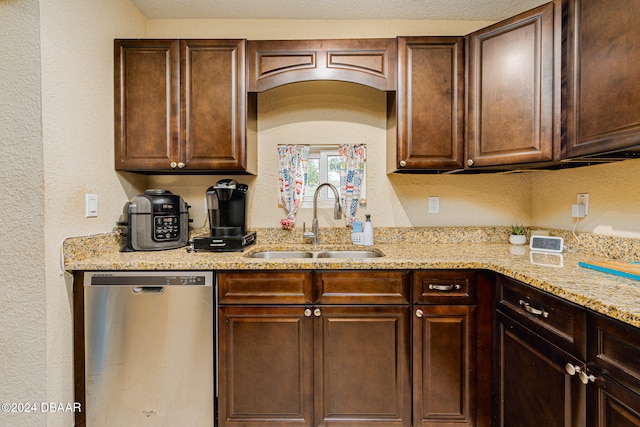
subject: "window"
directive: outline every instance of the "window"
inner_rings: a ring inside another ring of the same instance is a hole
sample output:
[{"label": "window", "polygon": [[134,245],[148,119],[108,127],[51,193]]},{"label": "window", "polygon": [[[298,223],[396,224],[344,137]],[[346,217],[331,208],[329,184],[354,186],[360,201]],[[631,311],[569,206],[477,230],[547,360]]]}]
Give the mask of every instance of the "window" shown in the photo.
[{"label": "window", "polygon": [[[307,208],[312,208],[314,194],[318,186],[322,183],[328,182],[334,185],[340,193],[340,156],[337,147],[311,146],[307,168],[307,180],[302,207]],[[333,206],[334,200],[333,192],[325,186],[321,191],[318,198],[318,206]],[[365,200],[366,180],[366,168],[361,193],[361,200]]]}]

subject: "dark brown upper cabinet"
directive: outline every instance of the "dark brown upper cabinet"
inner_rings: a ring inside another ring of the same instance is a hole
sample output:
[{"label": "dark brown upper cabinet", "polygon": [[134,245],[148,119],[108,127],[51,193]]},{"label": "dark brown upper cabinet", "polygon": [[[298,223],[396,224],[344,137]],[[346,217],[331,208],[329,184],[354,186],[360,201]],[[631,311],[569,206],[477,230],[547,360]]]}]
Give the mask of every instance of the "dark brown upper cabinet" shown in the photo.
[{"label": "dark brown upper cabinet", "polygon": [[398,87],[396,96],[389,95],[388,102],[387,172],[416,171],[430,169],[454,169],[463,167],[464,131],[464,37],[398,37]]},{"label": "dark brown upper cabinet", "polygon": [[469,35],[468,121],[467,134],[467,167],[474,168],[557,161],[560,157],[560,143],[559,132],[555,130],[554,121],[559,116],[554,63],[554,52],[558,50],[554,35],[554,3],[549,3],[483,29]]},{"label": "dark brown upper cabinet", "polygon": [[361,84],[385,91],[396,91],[396,39],[329,39],[322,40],[248,41],[247,46],[248,68],[248,84],[250,92],[260,92],[290,83],[314,80],[336,80]]},{"label": "dark brown upper cabinet", "polygon": [[610,0],[564,0],[567,16],[567,37],[564,52],[563,79],[566,83],[564,98],[566,102],[566,134],[562,136],[565,141],[567,158],[611,152],[640,145],[640,39],[638,32],[640,21],[640,1]]},{"label": "dark brown upper cabinet", "polygon": [[115,40],[115,169],[151,173],[255,172],[255,124],[256,104],[253,98],[247,96],[245,81],[245,40]]}]

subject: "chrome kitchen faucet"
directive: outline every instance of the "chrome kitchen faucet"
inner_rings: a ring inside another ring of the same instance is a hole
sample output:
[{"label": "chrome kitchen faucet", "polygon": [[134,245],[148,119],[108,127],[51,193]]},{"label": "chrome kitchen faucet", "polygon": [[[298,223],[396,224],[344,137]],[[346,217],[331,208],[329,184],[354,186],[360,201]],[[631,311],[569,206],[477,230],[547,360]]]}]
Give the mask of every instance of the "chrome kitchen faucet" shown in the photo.
[{"label": "chrome kitchen faucet", "polygon": [[307,233],[303,222],[303,238],[312,238],[312,245],[318,245],[318,231],[317,206],[317,201],[319,193],[322,187],[327,186],[333,191],[335,199],[334,210],[334,219],[338,220],[342,218],[342,209],[339,198],[339,194],[335,186],[328,182],[321,184],[316,188],[313,199],[313,210],[312,231]]}]

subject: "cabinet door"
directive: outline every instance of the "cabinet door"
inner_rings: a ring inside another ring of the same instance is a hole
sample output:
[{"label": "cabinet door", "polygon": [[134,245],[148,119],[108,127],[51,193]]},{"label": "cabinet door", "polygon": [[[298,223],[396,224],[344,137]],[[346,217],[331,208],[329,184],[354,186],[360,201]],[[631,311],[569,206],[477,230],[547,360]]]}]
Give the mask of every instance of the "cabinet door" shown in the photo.
[{"label": "cabinet door", "polygon": [[413,426],[476,426],[476,377],[477,373],[475,345],[475,306],[435,306],[420,305],[414,306],[413,331]]},{"label": "cabinet door", "polygon": [[221,307],[219,311],[219,359],[218,363],[219,381],[219,426],[278,426],[285,427],[312,426],[313,348],[313,322],[310,309],[302,307]]},{"label": "cabinet door", "polygon": [[398,74],[397,105],[389,105],[389,114],[396,113],[397,119],[397,136],[389,140],[390,147],[388,170],[453,169],[463,167],[464,127],[464,39],[460,37],[398,37]]},{"label": "cabinet door", "polygon": [[180,62],[178,40],[116,40],[114,44],[115,88],[115,169],[135,171],[140,170],[172,170],[172,162],[177,166],[179,158],[179,66]]},{"label": "cabinet door", "polygon": [[474,167],[550,161],[554,159],[554,12],[553,3],[545,5],[471,34],[469,38],[469,91],[468,156],[467,165]]},{"label": "cabinet door", "polygon": [[640,0],[570,0],[566,2],[568,10],[568,23],[566,53],[566,66],[563,70],[563,79],[566,83],[566,157],[572,157],[603,153],[640,144],[640,58],[637,54],[640,49],[638,30],[640,23]]},{"label": "cabinet door", "polygon": [[316,310],[314,362],[315,366],[315,426],[371,426],[386,427],[411,426],[411,401],[409,335],[409,307],[352,307],[318,306]]},{"label": "cabinet door", "polygon": [[640,426],[640,395],[639,395],[620,385],[608,377],[592,370],[592,374],[596,377],[595,384],[590,384],[587,389],[588,414],[587,421],[588,419],[587,427],[636,427]]},{"label": "cabinet door", "polygon": [[498,337],[499,342],[498,359],[498,407],[499,426],[504,427],[516,426],[523,427],[585,427],[585,416],[586,386],[582,384],[577,376],[571,376],[565,369],[567,362],[584,369],[584,362],[566,353],[530,331],[498,311],[499,326]]},{"label": "cabinet door", "polygon": [[634,326],[597,314],[590,312],[587,318],[588,336],[588,343],[587,354],[589,365],[589,372],[595,381],[587,386],[588,393],[589,427],[640,427],[640,330]]},{"label": "cabinet door", "polygon": [[242,170],[246,167],[245,138],[247,100],[245,81],[245,40],[181,40],[181,78],[182,96],[181,111],[183,147],[180,157],[186,170]]}]

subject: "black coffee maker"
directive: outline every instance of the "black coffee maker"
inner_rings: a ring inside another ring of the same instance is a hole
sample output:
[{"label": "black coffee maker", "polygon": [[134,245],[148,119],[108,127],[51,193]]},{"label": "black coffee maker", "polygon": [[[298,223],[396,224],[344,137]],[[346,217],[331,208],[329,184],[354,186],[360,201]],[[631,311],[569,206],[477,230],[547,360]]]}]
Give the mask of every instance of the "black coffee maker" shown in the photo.
[{"label": "black coffee maker", "polygon": [[224,179],[218,181],[215,185],[207,189],[206,198],[208,217],[210,228],[210,236],[194,238],[194,251],[242,251],[244,247],[254,243],[256,239],[256,232],[247,232],[247,200],[248,186],[231,179]]}]

